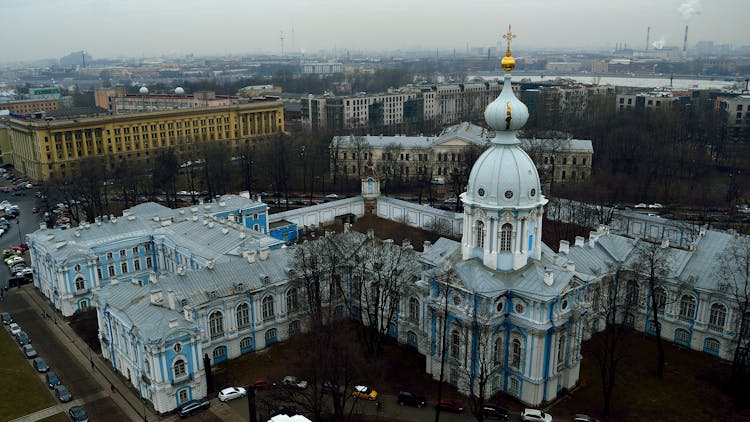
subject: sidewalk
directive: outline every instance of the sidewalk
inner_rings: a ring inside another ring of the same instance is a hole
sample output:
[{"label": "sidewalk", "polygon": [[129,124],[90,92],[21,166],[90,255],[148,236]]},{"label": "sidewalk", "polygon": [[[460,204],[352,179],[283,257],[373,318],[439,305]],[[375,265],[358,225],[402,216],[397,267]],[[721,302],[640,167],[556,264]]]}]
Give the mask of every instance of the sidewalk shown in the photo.
[{"label": "sidewalk", "polygon": [[38,308],[41,314],[49,315],[44,319],[49,329],[71,353],[83,367],[90,367],[93,379],[100,385],[103,391],[109,392],[112,384],[115,388],[115,392],[111,394],[113,400],[132,421],[148,420],[155,421],[177,420],[177,416],[161,417],[155,414],[152,407],[146,402],[140,400],[113,372],[107,362],[98,355],[92,355],[91,350],[73,331],[64,320],[60,319],[59,324],[57,314],[46,300],[38,295],[33,285],[27,285],[18,289],[19,297],[28,303],[31,308]]},{"label": "sidewalk", "polygon": [[68,403],[61,403],[21,417],[10,421],[11,422],[32,422],[39,421],[57,414],[60,413],[66,413],[69,407],[74,406],[82,406],[87,403],[108,396],[103,390],[83,398],[74,400]]}]

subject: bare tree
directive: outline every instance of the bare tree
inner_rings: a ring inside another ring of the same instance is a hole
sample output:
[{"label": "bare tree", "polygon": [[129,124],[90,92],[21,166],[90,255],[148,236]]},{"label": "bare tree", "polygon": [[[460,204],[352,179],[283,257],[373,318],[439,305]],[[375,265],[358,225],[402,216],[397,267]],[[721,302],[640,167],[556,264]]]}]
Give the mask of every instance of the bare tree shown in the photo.
[{"label": "bare tree", "polygon": [[176,187],[177,178],[179,166],[177,156],[172,148],[162,151],[156,156],[152,172],[152,183],[154,188],[164,193],[167,206],[171,207],[175,207],[177,202]]},{"label": "bare tree", "polygon": [[724,280],[719,286],[719,290],[728,295],[733,304],[733,311],[734,317],[731,323],[731,329],[735,334],[732,344],[734,349],[732,360],[732,369],[730,383],[730,388],[737,387],[747,396],[746,382],[748,378],[748,368],[747,363],[750,358],[750,239],[745,236],[734,239],[726,252],[721,259],[721,275]]},{"label": "bare tree", "polygon": [[632,294],[632,290],[628,292],[627,283],[621,270],[617,269],[613,272],[614,276],[605,279],[591,291],[589,298],[591,305],[592,317],[596,320],[604,321],[605,325],[604,329],[593,336],[590,342],[590,350],[597,362],[601,383],[603,402],[603,414],[608,417],[611,407],[611,401],[613,392],[617,383],[617,379],[624,363],[627,358],[629,345],[628,338],[624,333],[628,328],[628,319],[632,317],[632,311],[637,305],[637,300]]},{"label": "bare tree", "polygon": [[657,377],[662,378],[664,370],[665,355],[663,341],[661,334],[661,325],[659,318],[665,307],[666,303],[666,294],[661,294],[661,288],[662,280],[667,276],[669,268],[668,262],[669,256],[668,244],[660,244],[648,242],[642,240],[637,243],[635,249],[635,259],[632,263],[631,268],[636,278],[645,282],[650,300],[651,316],[656,333],[655,338],[657,346]]},{"label": "bare tree", "polygon": [[364,323],[363,332],[363,340],[368,351],[372,353],[381,353],[384,338],[394,326],[399,302],[408,284],[414,281],[419,275],[420,270],[415,251],[408,241],[404,241],[404,245],[396,245],[389,239],[382,242],[374,238],[367,240],[356,253],[353,260],[353,271],[354,277],[362,282],[359,291],[361,295],[361,319]]}]

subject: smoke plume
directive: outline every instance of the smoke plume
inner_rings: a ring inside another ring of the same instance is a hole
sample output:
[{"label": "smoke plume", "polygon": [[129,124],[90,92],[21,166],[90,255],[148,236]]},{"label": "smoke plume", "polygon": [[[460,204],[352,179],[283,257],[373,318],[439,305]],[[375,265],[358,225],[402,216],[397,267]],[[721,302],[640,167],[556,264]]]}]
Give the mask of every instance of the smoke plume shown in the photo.
[{"label": "smoke plume", "polygon": [[685,21],[689,21],[693,17],[700,14],[702,10],[702,7],[699,0],[684,0],[679,6],[677,10],[682,17]]}]

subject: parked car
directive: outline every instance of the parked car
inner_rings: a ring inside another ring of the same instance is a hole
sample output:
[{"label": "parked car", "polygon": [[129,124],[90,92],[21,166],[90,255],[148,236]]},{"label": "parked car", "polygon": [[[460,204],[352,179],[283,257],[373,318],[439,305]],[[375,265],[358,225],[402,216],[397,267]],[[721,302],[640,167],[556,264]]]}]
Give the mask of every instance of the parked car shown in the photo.
[{"label": "parked car", "polygon": [[24,344],[22,348],[25,355],[28,359],[32,359],[38,357],[38,354],[34,347],[30,344]]},{"label": "parked car", "polygon": [[238,398],[246,396],[247,392],[245,388],[241,387],[229,387],[221,390],[218,395],[218,399],[222,402],[224,402]]},{"label": "parked car", "polygon": [[449,399],[441,399],[440,401],[435,403],[435,407],[441,410],[459,413],[464,411],[464,407],[462,403]]},{"label": "parked car", "polygon": [[599,422],[597,419],[587,415],[583,414],[576,414],[571,418],[572,422]]},{"label": "parked car", "polygon": [[8,325],[12,323],[13,322],[12,317],[8,312],[2,312],[0,315],[1,320],[2,318],[2,322],[4,325]]},{"label": "parked car", "polygon": [[264,390],[270,388],[276,384],[268,381],[268,379],[264,378],[258,378],[253,382],[252,387],[257,390]]},{"label": "parked car", "polygon": [[354,386],[354,391],[352,392],[352,396],[362,399],[365,399],[373,401],[377,400],[378,392],[366,386],[362,385]]},{"label": "parked car", "polygon": [[17,323],[13,322],[9,324],[10,333],[14,336],[15,336],[20,332],[23,330],[21,328]]},{"label": "parked car", "polygon": [[14,273],[17,278],[24,277],[28,278],[33,276],[33,270],[30,268],[24,268],[20,270]]},{"label": "parked car", "polygon": [[527,408],[522,411],[521,416],[521,421],[530,422],[552,422],[552,416],[541,411],[542,410],[534,409]]},{"label": "parked car", "polygon": [[23,346],[32,342],[31,341],[30,338],[26,332],[22,331],[21,331],[16,334],[16,339],[19,345]]},{"label": "parked car", "polygon": [[55,392],[55,396],[57,397],[60,402],[64,403],[68,402],[72,400],[72,395],[67,388],[63,385],[58,385],[54,387]]},{"label": "parked car", "polygon": [[192,415],[197,413],[210,407],[210,402],[206,397],[201,399],[191,400],[182,404],[178,407],[177,411],[180,417],[185,418]]},{"label": "parked car", "polygon": [[287,386],[294,386],[300,389],[306,389],[308,385],[307,381],[303,380],[299,380],[297,377],[291,376],[285,376],[282,381],[283,384]]},{"label": "parked car", "polygon": [[426,398],[423,396],[415,394],[411,392],[405,391],[401,391],[398,395],[397,401],[399,405],[403,406],[407,405],[411,406],[415,406],[421,408],[426,406]]},{"label": "parked car", "polygon": [[482,411],[484,418],[488,419],[493,418],[506,421],[510,421],[510,414],[508,410],[502,407],[495,405],[490,404],[486,404],[482,406]]},{"label": "parked car", "polygon": [[59,378],[55,372],[51,371],[50,371],[46,373],[45,377],[47,384],[49,388],[53,388],[56,386],[61,384],[61,382]]},{"label": "parked car", "polygon": [[659,203],[656,203],[648,205],[648,208],[655,209],[659,209],[663,208],[663,205]]},{"label": "parked car", "polygon": [[72,421],[77,422],[89,422],[88,416],[84,409],[78,406],[74,406],[69,409],[69,415]]},{"label": "parked car", "polygon": [[639,203],[634,206],[636,208],[648,208],[648,205],[644,203]]},{"label": "parked car", "polygon": [[45,361],[41,358],[37,357],[32,362],[33,367],[40,373],[45,373],[49,371],[49,367]]},{"label": "parked car", "polygon": [[282,415],[291,416],[289,417],[294,416],[299,414],[299,411],[295,407],[283,405],[281,405],[272,409],[270,413],[270,416]]}]

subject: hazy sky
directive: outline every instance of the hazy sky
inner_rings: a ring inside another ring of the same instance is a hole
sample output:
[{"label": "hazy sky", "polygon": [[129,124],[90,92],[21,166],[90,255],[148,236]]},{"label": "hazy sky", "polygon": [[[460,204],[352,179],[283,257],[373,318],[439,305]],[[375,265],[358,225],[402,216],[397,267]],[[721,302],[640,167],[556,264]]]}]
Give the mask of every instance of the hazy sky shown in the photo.
[{"label": "hazy sky", "polygon": [[467,47],[488,47],[496,44],[510,22],[518,36],[515,49],[522,56],[524,47],[614,47],[615,43],[625,43],[636,48],[645,47],[647,27],[651,27],[651,43],[662,39],[666,45],[681,46],[685,24],[689,23],[689,45],[701,40],[739,45],[750,44],[749,0],[359,0],[0,0],[0,61],[60,57],[73,51],[85,50],[94,57],[147,56],[166,54],[207,54],[280,53],[280,31],[284,33],[285,52],[313,51],[336,48],[340,50],[453,49],[463,51]]}]

